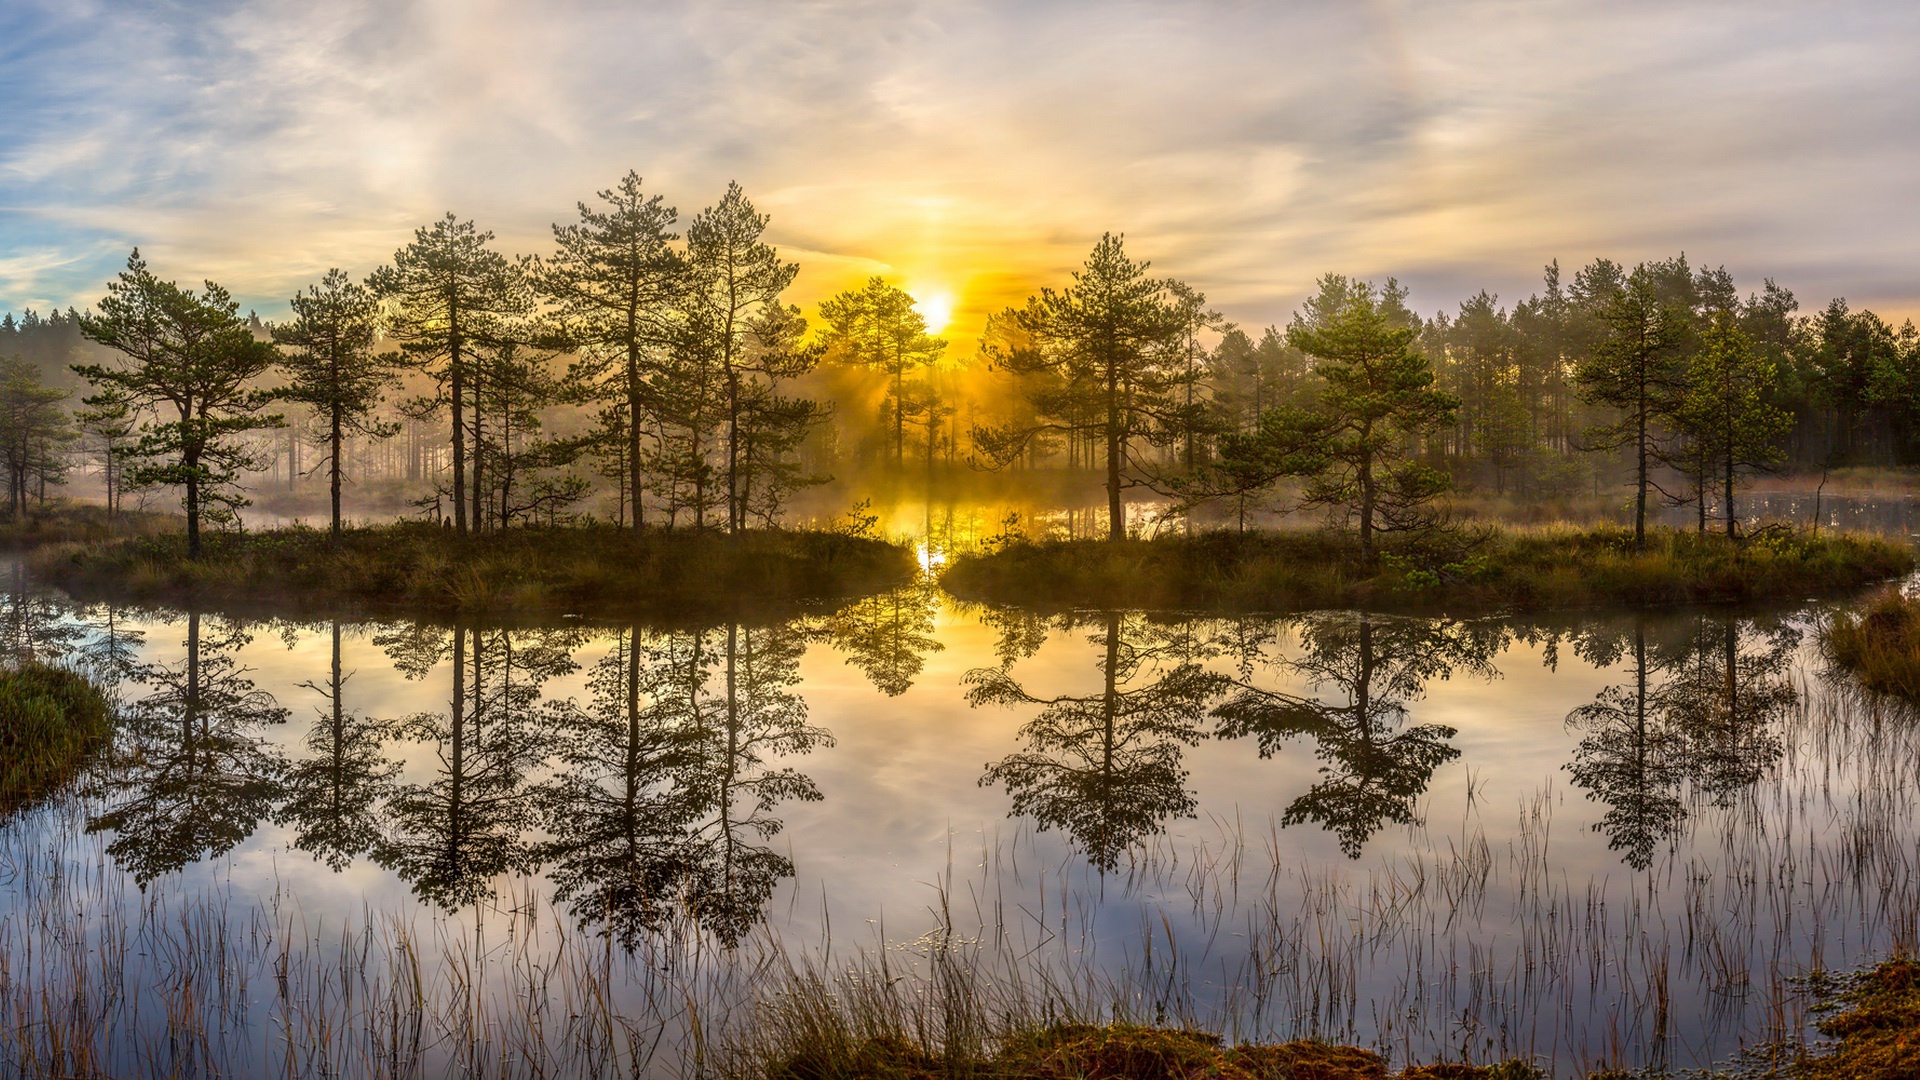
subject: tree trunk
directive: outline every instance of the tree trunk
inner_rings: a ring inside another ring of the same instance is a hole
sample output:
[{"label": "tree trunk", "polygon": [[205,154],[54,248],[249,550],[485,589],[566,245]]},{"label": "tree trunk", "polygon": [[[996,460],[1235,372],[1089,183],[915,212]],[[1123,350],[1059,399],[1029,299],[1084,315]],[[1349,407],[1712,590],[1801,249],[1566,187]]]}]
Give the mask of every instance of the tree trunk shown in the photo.
[{"label": "tree trunk", "polygon": [[633,530],[637,533],[644,531],[643,494],[644,478],[641,460],[642,428],[643,419],[637,347],[630,342],[627,364],[627,383],[629,415],[627,449],[630,495],[632,507]]},{"label": "tree trunk", "polygon": [[331,539],[333,546],[338,547],[342,530],[341,502],[342,482],[341,456],[343,443],[341,408],[337,402],[331,410],[330,439],[330,488],[332,521],[331,526]]},{"label": "tree trunk", "polygon": [[456,535],[465,536],[468,531],[468,522],[465,489],[466,471],[465,446],[463,442],[465,374],[457,335],[452,346],[450,363],[451,431],[450,439],[453,473],[452,487]]},{"label": "tree trunk", "polygon": [[1117,374],[1114,365],[1109,364],[1107,383],[1107,421],[1106,425],[1107,475],[1106,483],[1109,515],[1109,540],[1118,541],[1126,539],[1126,524],[1121,497],[1121,448],[1120,413],[1118,397]]}]

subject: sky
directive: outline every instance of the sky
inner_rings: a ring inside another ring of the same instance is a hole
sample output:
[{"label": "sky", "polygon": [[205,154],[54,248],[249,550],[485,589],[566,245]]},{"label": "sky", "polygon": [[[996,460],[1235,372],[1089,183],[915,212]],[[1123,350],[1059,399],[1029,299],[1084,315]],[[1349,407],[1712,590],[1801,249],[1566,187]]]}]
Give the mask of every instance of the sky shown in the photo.
[{"label": "sky", "polygon": [[1609,0],[1047,3],[563,0],[7,0],[0,4],[0,310],[93,305],[136,244],[163,277],[218,281],[267,318],[332,265],[362,275],[392,256],[418,226],[451,211],[496,233],[503,251],[541,254],[556,223],[632,169],[688,219],[736,179],[771,221],[768,237],[803,269],[790,298],[806,306],[879,273],[952,315],[947,336],[965,344],[987,314],[1066,279],[1105,231],[1124,233],[1129,253],[1205,292],[1215,309],[1249,328],[1285,322],[1321,273],[1400,278],[1417,309],[1432,314],[1485,287],[1509,304],[1533,292],[1549,259],[1571,270],[1601,255],[1628,263],[1685,252],[1696,265],[1725,265],[1747,292],[1771,276],[1813,310],[1838,295],[1897,319],[1920,311],[1920,5],[1907,0],[1782,3]]}]

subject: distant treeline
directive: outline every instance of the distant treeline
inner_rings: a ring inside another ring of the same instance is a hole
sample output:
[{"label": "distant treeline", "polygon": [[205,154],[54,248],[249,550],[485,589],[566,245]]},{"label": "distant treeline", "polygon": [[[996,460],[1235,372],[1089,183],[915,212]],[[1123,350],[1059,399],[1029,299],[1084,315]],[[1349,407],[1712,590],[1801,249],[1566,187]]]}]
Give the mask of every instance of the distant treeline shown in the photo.
[{"label": "distant treeline", "polygon": [[1250,333],[1209,310],[1200,292],[1127,259],[1119,237],[1106,237],[1072,280],[990,320],[977,354],[951,357],[905,291],[879,277],[820,304],[815,321],[781,298],[799,271],[763,239],[767,223],[737,186],[685,224],[632,174],[554,231],[554,250],[537,258],[501,254],[475,225],[448,214],[363,280],[336,270],[294,300],[291,320],[264,324],[211,282],[200,292],[157,279],[136,254],[96,309],[0,318],[0,449],[14,509],[58,486],[81,460],[103,469],[111,490],[183,488],[191,517],[218,519],[243,501],[239,487],[321,471],[335,490],[356,479],[392,478],[424,512],[466,532],[581,518],[736,530],[777,520],[797,492],[836,477],[853,489],[928,485],[968,469],[1099,470],[1112,509],[1127,489],[1146,488],[1181,505],[1259,501],[1282,489],[1295,504],[1343,506],[1367,530],[1419,526],[1422,506],[1449,487],[1541,498],[1596,490],[1631,476],[1640,494],[1730,515],[1735,481],[1758,470],[1920,462],[1920,335],[1836,299],[1812,315],[1770,279],[1744,296],[1725,269],[1693,268],[1684,255],[1631,268],[1599,259],[1564,280],[1556,262],[1538,293],[1506,308],[1485,291],[1429,319],[1410,310],[1404,288],[1329,276],[1288,326]]}]

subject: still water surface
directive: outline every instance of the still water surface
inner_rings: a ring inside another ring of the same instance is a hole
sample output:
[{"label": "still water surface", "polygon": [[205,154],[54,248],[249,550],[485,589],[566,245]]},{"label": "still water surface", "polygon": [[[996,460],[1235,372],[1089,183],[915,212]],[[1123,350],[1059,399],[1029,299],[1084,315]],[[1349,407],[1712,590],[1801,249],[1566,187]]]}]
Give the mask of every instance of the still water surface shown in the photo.
[{"label": "still water surface", "polygon": [[[1825,607],[1550,620],[1405,618],[1347,612],[1229,619],[957,607],[929,583],[785,621],[697,626],[239,623],[214,614],[77,606],[18,580],[4,600],[7,649],[86,667],[117,685],[120,733],[73,791],[0,821],[0,1064],[13,1069],[68,1016],[102,1026],[98,1052],[113,1072],[379,1072],[348,1048],[376,1011],[349,987],[408,943],[418,979],[463,999],[551,996],[559,954],[596,956],[622,1030],[617,1063],[664,1075],[688,1071],[690,1030],[736,1022],[775,967],[812,960],[827,970],[885,959],[906,973],[946,948],[1008,980],[1022,972],[1143,1020],[1188,1020],[1243,1038],[1324,1037],[1378,1047],[1395,1059],[1527,1057],[1568,1069],[1604,1062],[1704,1065],[1803,1022],[1794,976],[1869,963],[1914,938],[1920,879],[1914,722],[1825,673],[1811,640]],[[418,1071],[460,1068],[456,1039],[427,1040]],[[214,1037],[182,1041],[184,1001]],[[585,1007],[554,1005],[553,1040]]]}]

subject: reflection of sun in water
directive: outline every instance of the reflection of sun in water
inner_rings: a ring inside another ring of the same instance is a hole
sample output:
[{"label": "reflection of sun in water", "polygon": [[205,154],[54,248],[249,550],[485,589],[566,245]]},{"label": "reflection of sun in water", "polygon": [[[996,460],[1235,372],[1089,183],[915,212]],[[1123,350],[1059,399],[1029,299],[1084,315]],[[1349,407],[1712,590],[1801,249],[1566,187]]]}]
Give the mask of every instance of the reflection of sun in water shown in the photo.
[{"label": "reflection of sun in water", "polygon": [[951,293],[943,289],[923,288],[918,290],[909,290],[919,312],[925,320],[927,333],[937,335],[944,331],[950,323],[955,300]]},{"label": "reflection of sun in water", "polygon": [[928,542],[922,541],[917,546],[917,554],[920,567],[923,573],[929,573],[945,565],[947,559],[945,553],[933,548]]}]

